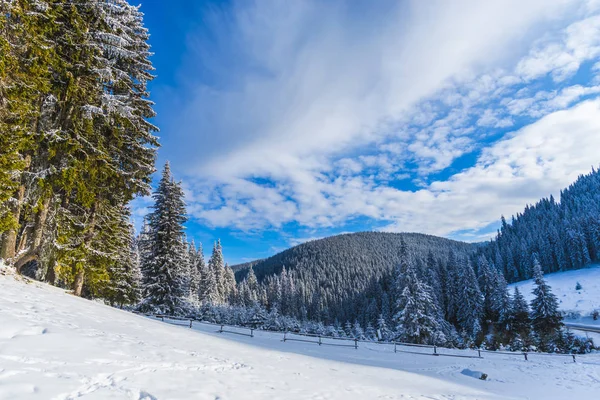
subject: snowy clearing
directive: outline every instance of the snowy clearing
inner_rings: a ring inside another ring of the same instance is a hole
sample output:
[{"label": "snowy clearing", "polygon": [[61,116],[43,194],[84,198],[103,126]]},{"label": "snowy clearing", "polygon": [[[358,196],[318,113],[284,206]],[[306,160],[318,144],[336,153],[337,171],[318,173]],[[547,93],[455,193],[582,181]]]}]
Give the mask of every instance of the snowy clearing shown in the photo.
[{"label": "snowy clearing", "polygon": [[[372,399],[376,398],[399,399],[497,399],[531,398],[562,399],[574,396],[579,399],[595,399],[600,389],[600,355],[586,355],[574,363],[567,357],[530,357],[530,361],[511,356],[481,359],[463,359],[396,353],[375,344],[357,349],[320,346],[297,342],[282,342],[279,335],[261,332],[254,338],[217,333],[214,326],[198,324],[192,329],[156,321],[72,296],[59,289],[41,283],[26,281],[9,274],[0,279],[0,399],[104,399],[108,398],[125,399]],[[480,372],[488,374],[488,381],[476,379]]]},{"label": "snowy clearing", "polygon": [[[594,265],[587,268],[576,270],[554,273],[545,275],[545,279],[551,287],[553,292],[558,298],[561,311],[578,313],[584,318],[589,316],[593,310],[600,310],[600,265]],[[516,285],[529,303],[532,299],[533,279],[509,285],[511,292]],[[581,284],[581,289],[576,291],[576,286],[578,282]]]},{"label": "snowy clearing", "polygon": [[[592,319],[591,314],[594,310],[600,310],[600,265],[593,265],[583,269],[554,273],[545,275],[545,279],[551,287],[553,292],[558,298],[560,310],[567,313],[568,317],[565,321],[567,324],[571,323],[592,326],[600,326],[600,319],[595,321]],[[532,291],[534,286],[533,279],[509,285],[511,292],[516,285],[519,289],[529,303],[533,298]],[[578,330],[573,327],[569,327],[575,334],[593,339],[596,345],[600,345],[600,334]],[[576,286],[579,281],[582,289],[576,290]]]}]

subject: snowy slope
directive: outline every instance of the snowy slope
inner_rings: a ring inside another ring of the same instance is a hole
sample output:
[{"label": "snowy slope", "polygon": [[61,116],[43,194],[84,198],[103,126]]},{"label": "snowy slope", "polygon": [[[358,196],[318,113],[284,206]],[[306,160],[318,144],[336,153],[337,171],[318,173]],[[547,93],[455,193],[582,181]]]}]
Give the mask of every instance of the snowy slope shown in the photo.
[{"label": "snowy slope", "polygon": [[[589,355],[575,363],[563,357],[540,357],[526,362],[521,357],[496,356],[480,360],[393,353],[376,345],[355,349],[320,346],[305,343],[281,342],[281,336],[263,332],[254,338],[216,333],[214,327],[200,324],[193,329],[166,324],[71,296],[58,289],[36,282],[25,283],[22,279],[0,274],[0,399],[222,399],[397,399],[401,398],[460,399],[530,398],[561,399],[567,398],[594,399],[600,391],[600,355]],[[484,371],[490,376],[488,381],[477,380],[470,371]]]},{"label": "snowy slope", "polygon": [[[548,274],[545,277],[553,292],[558,298],[559,302],[559,306],[562,311],[577,313],[584,317],[588,317],[594,309],[600,310],[600,265],[595,265],[584,269]],[[517,286],[524,296],[527,301],[532,301],[533,279],[509,285],[512,287]],[[577,282],[581,284],[582,290],[575,290]]]}]

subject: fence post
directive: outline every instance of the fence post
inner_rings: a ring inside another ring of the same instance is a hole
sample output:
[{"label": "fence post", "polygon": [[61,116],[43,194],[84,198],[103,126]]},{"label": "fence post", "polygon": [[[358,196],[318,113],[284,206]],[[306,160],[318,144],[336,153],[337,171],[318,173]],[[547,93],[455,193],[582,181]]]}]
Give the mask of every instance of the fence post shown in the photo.
[{"label": "fence post", "polygon": [[527,353],[525,352],[523,353],[525,360],[526,362],[528,359]]},{"label": "fence post", "polygon": [[251,335],[249,336],[253,337],[253,330],[255,329],[251,328],[250,331]]},{"label": "fence post", "polygon": [[319,334],[318,338],[318,342],[319,346],[322,344],[321,337]]},{"label": "fence post", "polygon": [[397,345],[395,341],[394,344],[394,352],[397,353]]},{"label": "fence post", "polygon": [[433,348],[434,350],[434,355],[437,355],[437,348],[435,344]]},{"label": "fence post", "polygon": [[354,343],[355,341],[355,349],[358,349],[358,342],[356,338],[355,337]]},{"label": "fence post", "polygon": [[481,358],[481,352],[479,348],[478,351],[478,357]]}]

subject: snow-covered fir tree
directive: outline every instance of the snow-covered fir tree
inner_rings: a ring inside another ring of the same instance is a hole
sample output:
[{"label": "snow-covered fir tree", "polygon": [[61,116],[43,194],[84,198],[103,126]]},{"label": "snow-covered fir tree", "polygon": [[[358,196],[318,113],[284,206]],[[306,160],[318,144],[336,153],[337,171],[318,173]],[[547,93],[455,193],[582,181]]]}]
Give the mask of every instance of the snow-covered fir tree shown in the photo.
[{"label": "snow-covered fir tree", "polygon": [[215,301],[219,303],[225,302],[226,298],[225,271],[225,265],[222,252],[222,247],[219,239],[217,242],[215,242],[211,256],[208,262],[208,267],[212,272],[214,279],[216,293],[215,294]]},{"label": "snow-covered fir tree", "polygon": [[140,310],[173,314],[178,314],[184,311],[186,296],[186,278],[187,248],[184,238],[184,229],[183,225],[187,219],[183,192],[179,183],[175,182],[171,174],[169,163],[166,163],[157,189],[153,194],[154,201],[153,212],[148,216],[149,226],[150,255],[148,265],[144,267],[143,294],[144,298],[140,306]]},{"label": "snow-covered fir tree", "polygon": [[407,264],[403,281],[405,286],[397,303],[397,311],[394,317],[396,323],[397,336],[403,341],[414,343],[430,343],[439,327],[438,319],[439,317],[439,311],[431,293],[431,288],[417,277],[415,269],[411,264]]},{"label": "snow-covered fir tree", "polygon": [[542,268],[535,256],[533,265],[534,275],[534,280],[535,286],[533,290],[534,299],[531,302],[531,320],[533,329],[540,337],[542,341],[553,336],[557,335],[562,325],[562,316],[558,308],[558,301],[556,297],[552,292],[550,287],[544,279]]},{"label": "snow-covered fir tree", "polygon": [[473,269],[469,260],[463,260],[459,264],[459,268],[456,283],[459,287],[457,291],[459,295],[457,298],[457,318],[460,331],[465,333],[470,340],[474,340],[481,331],[481,319],[483,311],[483,299]]},{"label": "snow-covered fir tree", "polygon": [[519,287],[515,287],[512,299],[508,321],[508,338],[509,342],[513,342],[516,337],[523,344],[529,342],[529,338],[531,329],[531,325],[529,307],[524,297],[518,288]]}]

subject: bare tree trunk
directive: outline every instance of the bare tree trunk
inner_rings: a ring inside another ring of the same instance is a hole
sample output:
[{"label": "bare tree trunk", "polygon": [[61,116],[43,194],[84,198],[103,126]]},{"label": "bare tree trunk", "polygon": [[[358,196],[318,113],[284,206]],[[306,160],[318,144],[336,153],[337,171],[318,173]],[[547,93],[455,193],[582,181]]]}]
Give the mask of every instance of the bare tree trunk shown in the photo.
[{"label": "bare tree trunk", "polygon": [[[12,259],[16,256],[17,234],[17,229],[13,228],[4,233],[0,250],[0,258],[7,260]],[[25,195],[25,186],[22,181],[16,193],[15,200],[12,205],[10,211],[17,224],[19,223],[22,205]],[[31,161],[31,156],[28,155],[25,160],[26,169],[30,167]]]},{"label": "bare tree trunk", "polygon": [[84,269],[80,268],[77,273],[75,277],[74,285],[73,294],[77,296],[81,296],[83,287],[84,279]]},{"label": "bare tree trunk", "polygon": [[[94,236],[97,213],[98,202],[96,201],[93,205],[91,210],[91,214],[89,222],[89,229],[84,238],[84,243],[89,244],[92,240]],[[81,296],[84,282],[85,272],[85,266],[80,267],[76,274],[74,283],[73,294],[77,296]]]},{"label": "bare tree trunk", "polygon": [[36,215],[30,246],[28,251],[24,254],[18,257],[14,263],[18,273],[21,269],[25,264],[38,258],[40,254],[44,230],[48,214],[51,199],[48,195],[44,200]]},{"label": "bare tree trunk", "polygon": [[47,270],[44,277],[44,280],[49,283],[53,285],[55,284],[56,277],[55,266],[56,262],[53,256],[50,261],[48,263]]},{"label": "bare tree trunk", "polygon": [[[17,232],[17,228],[12,228],[4,233],[4,237],[2,241],[2,247],[0,250],[0,258],[7,260],[14,258],[16,253]],[[13,216],[14,220],[18,222],[20,217],[20,213],[22,202],[24,198],[25,188],[22,184],[18,189],[16,198],[14,202],[11,207],[10,211]]]}]

